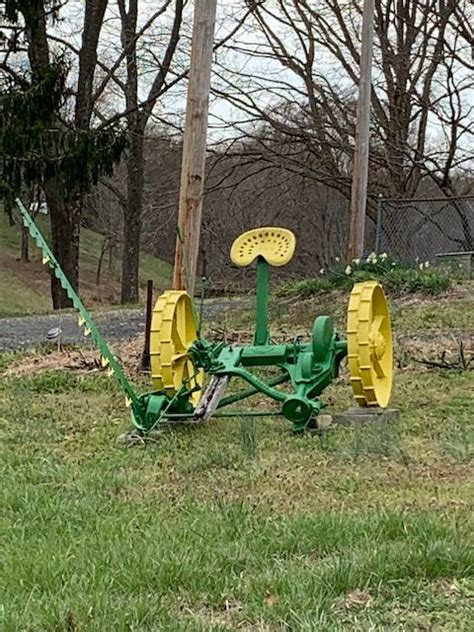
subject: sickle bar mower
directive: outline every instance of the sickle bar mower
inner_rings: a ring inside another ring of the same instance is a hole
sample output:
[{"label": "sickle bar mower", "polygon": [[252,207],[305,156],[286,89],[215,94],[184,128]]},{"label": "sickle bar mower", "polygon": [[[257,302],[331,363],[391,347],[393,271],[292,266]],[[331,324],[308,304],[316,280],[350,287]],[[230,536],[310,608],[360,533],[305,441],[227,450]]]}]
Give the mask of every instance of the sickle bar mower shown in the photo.
[{"label": "sickle bar mower", "polygon": [[[343,339],[335,330],[332,318],[318,315],[314,321],[310,341],[305,343],[298,337],[289,343],[279,344],[272,342],[267,317],[270,266],[283,266],[292,258],[295,248],[295,238],[292,232],[283,228],[267,227],[249,231],[236,238],[231,250],[231,261],[238,266],[246,266],[256,261],[257,275],[256,300],[256,323],[253,343],[249,345],[234,345],[206,340],[198,334],[195,313],[191,297],[184,291],[168,290],[159,297],[154,307],[150,336],[150,354],[153,392],[137,395],[86,309],[66,278],[52,252],[21,201],[17,200],[23,222],[43,253],[43,262],[50,266],[80,314],[80,320],[100,351],[103,363],[119,380],[131,409],[133,425],[143,434],[169,423],[196,422],[218,416],[281,414],[292,423],[293,431],[301,431],[314,424],[320,411],[325,405],[320,398],[324,389],[337,377],[341,361],[347,356],[351,383],[356,401],[361,406],[387,406],[391,395],[393,357],[390,318],[382,287],[375,280],[356,284],[350,296],[347,320],[347,338]],[[280,410],[219,412],[224,408],[258,393],[277,402]],[[225,396],[225,391],[231,380],[241,380],[246,387]],[[264,368],[273,368],[271,377],[264,378]],[[286,388],[277,388],[286,382]]]}]

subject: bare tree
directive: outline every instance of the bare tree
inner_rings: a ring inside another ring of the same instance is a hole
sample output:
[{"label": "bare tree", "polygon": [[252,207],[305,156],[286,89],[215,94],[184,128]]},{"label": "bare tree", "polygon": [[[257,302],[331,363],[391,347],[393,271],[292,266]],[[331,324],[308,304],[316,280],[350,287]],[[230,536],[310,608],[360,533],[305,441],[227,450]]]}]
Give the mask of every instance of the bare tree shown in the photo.
[{"label": "bare tree", "polygon": [[[354,139],[355,89],[359,76],[361,1],[353,0],[343,3],[333,0],[276,0],[248,3],[252,8],[254,21],[245,38],[231,47],[238,55],[239,67],[229,68],[229,55],[220,57],[220,85],[217,91],[245,115],[233,125],[240,135],[252,134],[261,147],[253,159],[327,184],[348,196]],[[372,135],[369,191],[393,197],[414,197],[423,178],[428,176],[447,193],[446,183],[467,163],[466,147],[472,108],[468,99],[472,83],[466,45],[472,34],[468,16],[473,14],[468,0],[376,0],[375,47],[372,98]],[[253,132],[257,123],[262,123],[272,132],[262,136]],[[440,129],[447,142],[436,141]]]},{"label": "bare tree", "polygon": [[[139,260],[144,184],[144,138],[145,130],[157,101],[170,88],[166,81],[178,44],[183,16],[184,0],[174,0],[174,15],[168,41],[161,58],[155,54],[156,69],[152,78],[147,78],[149,85],[144,105],[140,107],[139,84],[139,72],[137,44],[139,39],[138,32],[138,0],[129,0],[127,8],[125,0],[117,0],[121,19],[121,40],[126,59],[126,116],[128,127],[129,145],[127,157],[127,200],[124,210],[121,301],[125,303],[138,301],[139,275]],[[164,0],[152,16],[154,22],[165,13],[172,0]]]},{"label": "bare tree", "polygon": [[[228,146],[224,143],[213,148],[207,161],[206,188],[204,200],[201,244],[198,271],[209,278],[209,291],[232,291],[254,286],[254,269],[238,270],[231,264],[229,253],[232,242],[239,233],[262,224],[287,226],[299,236],[297,254],[290,265],[275,272],[280,276],[299,274],[318,274],[320,269],[334,262],[335,255],[341,257],[344,251],[347,229],[347,200],[341,195],[325,186],[303,177],[299,174],[282,173],[276,169],[255,165],[250,158],[245,165],[239,155],[232,158],[227,155]],[[143,208],[143,248],[173,264],[177,215],[176,211],[179,185],[180,143],[163,135],[146,139],[145,147],[148,166]],[[252,140],[233,146],[235,154],[252,155]],[[118,176],[113,179],[117,185]]]}]

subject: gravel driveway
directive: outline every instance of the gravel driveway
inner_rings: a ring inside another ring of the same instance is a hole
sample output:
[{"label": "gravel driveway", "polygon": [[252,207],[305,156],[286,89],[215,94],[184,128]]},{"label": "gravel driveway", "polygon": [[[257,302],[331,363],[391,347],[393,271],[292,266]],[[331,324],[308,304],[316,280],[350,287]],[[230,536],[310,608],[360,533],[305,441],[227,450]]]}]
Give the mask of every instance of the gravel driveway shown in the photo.
[{"label": "gravel driveway", "polygon": [[[78,316],[75,312],[58,315],[35,316],[6,318],[0,319],[0,351],[17,350],[35,346],[47,341],[47,331],[60,325],[62,331],[61,339],[63,343],[90,344],[90,339],[85,337],[78,325]],[[145,326],[145,319],[144,308],[140,309],[124,309],[100,312],[93,317],[100,331],[107,340],[129,340],[144,332]],[[223,299],[207,301],[204,306],[204,318],[214,321],[230,310],[248,309],[252,304],[252,299]]]}]

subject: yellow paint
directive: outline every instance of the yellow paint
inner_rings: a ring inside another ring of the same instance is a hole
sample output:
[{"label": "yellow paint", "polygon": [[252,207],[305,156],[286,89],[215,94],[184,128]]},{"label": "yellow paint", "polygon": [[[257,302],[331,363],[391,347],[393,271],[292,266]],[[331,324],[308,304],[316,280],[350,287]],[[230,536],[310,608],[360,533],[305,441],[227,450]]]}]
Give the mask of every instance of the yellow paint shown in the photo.
[{"label": "yellow paint", "polygon": [[376,280],[356,284],[351,293],[348,310],[347,327],[348,361],[351,383],[356,401],[360,406],[374,406],[387,407],[391,395],[393,376],[393,349],[390,316],[385,296],[381,286]]},{"label": "yellow paint", "polygon": [[168,396],[173,396],[185,382],[191,387],[196,386],[200,387],[192,395],[191,402],[195,405],[199,402],[204,375],[202,370],[196,371],[191,360],[188,355],[188,349],[197,338],[197,334],[191,299],[185,291],[177,290],[170,290],[165,292],[158,298],[153,311],[150,340],[150,361],[153,387],[159,391],[164,390]]},{"label": "yellow paint", "polygon": [[248,231],[237,237],[232,246],[230,255],[233,263],[238,266],[243,267],[252,263],[258,256],[262,256],[271,266],[282,266],[288,263],[294,254],[296,243],[295,235],[290,230],[276,227],[263,227]]}]

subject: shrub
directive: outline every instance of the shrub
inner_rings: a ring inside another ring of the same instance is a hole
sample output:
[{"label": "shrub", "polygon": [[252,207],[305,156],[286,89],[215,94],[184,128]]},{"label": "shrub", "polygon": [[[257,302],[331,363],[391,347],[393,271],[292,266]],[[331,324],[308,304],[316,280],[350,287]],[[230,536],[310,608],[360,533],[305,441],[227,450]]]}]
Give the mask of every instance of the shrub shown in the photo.
[{"label": "shrub", "polygon": [[337,264],[326,271],[322,270],[319,277],[286,282],[277,289],[277,295],[283,297],[297,296],[304,298],[336,289],[350,290],[355,283],[371,280],[380,281],[387,290],[396,293],[412,293],[416,292],[433,295],[438,294],[448,289],[451,285],[451,279],[445,270],[429,268],[429,263],[414,263],[399,261],[385,254],[378,255],[372,253],[366,258],[361,260],[355,259],[349,264]]},{"label": "shrub", "polygon": [[288,296],[288,297],[297,295],[302,298],[306,298],[314,295],[332,290],[333,286],[329,280],[324,278],[310,278],[296,281],[293,280],[282,283],[276,290],[276,295],[283,297]]},{"label": "shrub", "polygon": [[393,269],[386,274],[381,280],[388,290],[400,293],[410,293],[417,292],[434,295],[447,290],[451,285],[451,281],[448,275],[441,271],[436,270],[426,271],[421,271],[413,269]]}]

